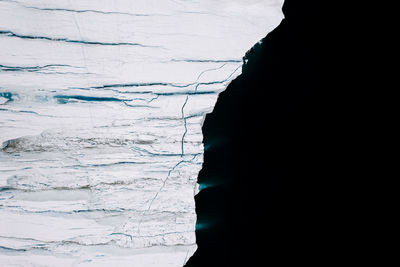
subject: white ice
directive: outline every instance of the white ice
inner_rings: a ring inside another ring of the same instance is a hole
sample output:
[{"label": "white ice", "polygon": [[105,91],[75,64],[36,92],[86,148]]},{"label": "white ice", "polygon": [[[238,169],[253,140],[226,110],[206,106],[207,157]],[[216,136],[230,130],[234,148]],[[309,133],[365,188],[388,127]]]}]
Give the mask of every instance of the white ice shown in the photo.
[{"label": "white ice", "polygon": [[196,219],[194,197],[199,188],[196,181],[203,159],[201,124],[206,113],[211,111],[219,93],[241,72],[242,58],[247,50],[278,25],[282,17],[281,7],[284,0],[95,0],[1,0],[0,5],[0,266],[119,266],[156,267],[182,266],[196,249],[195,228]]}]

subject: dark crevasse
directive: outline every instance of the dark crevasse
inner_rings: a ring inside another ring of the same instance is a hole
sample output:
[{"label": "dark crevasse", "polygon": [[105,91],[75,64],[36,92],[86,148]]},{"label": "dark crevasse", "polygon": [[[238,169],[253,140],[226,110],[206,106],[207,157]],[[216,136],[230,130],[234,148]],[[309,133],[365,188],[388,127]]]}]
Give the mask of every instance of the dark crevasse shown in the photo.
[{"label": "dark crevasse", "polygon": [[203,167],[198,176],[201,191],[195,196],[197,219],[196,237],[198,249],[184,266],[263,266],[290,263],[320,263],[321,259],[335,261],[342,252],[334,244],[335,237],[340,231],[332,206],[337,198],[333,197],[330,187],[335,183],[333,177],[340,174],[341,158],[337,158],[335,152],[341,148],[340,129],[336,127],[334,102],[329,96],[330,84],[322,79],[324,68],[320,35],[322,28],[318,1],[297,1],[286,0],[283,9],[285,17],[279,26],[258,43],[245,55],[242,73],[220,95],[212,113],[207,115],[203,127],[205,151]]}]

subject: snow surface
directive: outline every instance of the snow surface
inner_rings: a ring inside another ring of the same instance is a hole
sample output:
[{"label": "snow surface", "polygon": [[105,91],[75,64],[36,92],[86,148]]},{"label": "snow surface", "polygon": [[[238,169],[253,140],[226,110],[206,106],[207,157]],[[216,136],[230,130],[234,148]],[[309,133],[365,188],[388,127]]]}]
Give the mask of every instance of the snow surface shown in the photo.
[{"label": "snow surface", "polygon": [[196,249],[195,230],[196,219],[194,197],[199,188],[196,181],[203,159],[201,124],[206,113],[211,111],[219,94],[241,72],[242,58],[246,51],[276,26],[282,18],[281,7],[284,0],[198,0],[70,0],[66,1],[46,0],[2,0],[0,4],[0,266],[137,266],[156,267],[182,266]]}]

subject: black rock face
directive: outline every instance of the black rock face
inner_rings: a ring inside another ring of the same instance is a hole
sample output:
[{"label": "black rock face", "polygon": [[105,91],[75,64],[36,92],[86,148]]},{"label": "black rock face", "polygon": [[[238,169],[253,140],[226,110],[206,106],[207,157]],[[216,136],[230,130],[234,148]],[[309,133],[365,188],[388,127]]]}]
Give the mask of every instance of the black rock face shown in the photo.
[{"label": "black rock face", "polygon": [[333,100],[329,98],[330,85],[322,79],[323,68],[320,41],[320,28],[319,9],[314,1],[294,1],[286,0],[283,10],[286,16],[279,26],[246,54],[242,74],[231,83],[220,95],[213,112],[207,115],[203,128],[205,150],[203,167],[197,179],[204,188],[196,197],[196,210],[198,218],[196,234],[198,249],[185,266],[263,266],[290,263],[315,263],[332,258],[339,251],[334,243],[336,233],[340,231],[340,227],[335,227],[337,219],[332,208],[337,198],[333,196],[330,186],[343,169],[343,163],[336,155],[341,146],[341,133],[344,128],[337,128],[337,122]]}]

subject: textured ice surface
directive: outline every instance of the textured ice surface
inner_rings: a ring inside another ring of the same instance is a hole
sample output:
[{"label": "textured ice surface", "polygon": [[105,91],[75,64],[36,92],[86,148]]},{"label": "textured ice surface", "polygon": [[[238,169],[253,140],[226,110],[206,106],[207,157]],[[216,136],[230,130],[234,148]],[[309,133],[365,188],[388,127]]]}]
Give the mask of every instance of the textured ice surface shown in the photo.
[{"label": "textured ice surface", "polygon": [[182,266],[196,249],[194,195],[198,189],[196,179],[202,163],[203,151],[201,124],[205,113],[211,110],[220,91],[239,74],[243,56],[248,49],[277,25],[282,18],[281,7],[283,0],[220,0],[183,1],[177,0],[68,0],[63,1],[37,0],[2,0],[0,4],[0,266],[138,266],[153,267]]}]

